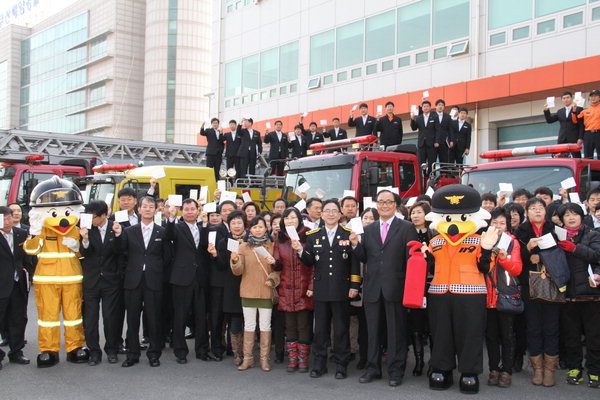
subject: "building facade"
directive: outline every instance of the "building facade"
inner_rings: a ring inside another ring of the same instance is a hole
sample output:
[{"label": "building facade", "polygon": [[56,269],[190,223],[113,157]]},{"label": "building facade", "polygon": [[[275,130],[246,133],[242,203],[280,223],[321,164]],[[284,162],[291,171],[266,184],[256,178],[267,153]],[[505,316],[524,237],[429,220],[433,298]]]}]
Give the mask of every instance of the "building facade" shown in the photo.
[{"label": "building facade", "polygon": [[[339,117],[345,124],[352,108],[358,103],[367,102],[371,115],[389,100],[393,101],[404,122],[405,139],[408,143],[416,141],[408,123],[411,106],[420,104],[425,91],[429,92],[428,100],[445,99],[447,105],[467,106],[476,129],[468,162],[477,162],[474,156],[484,150],[530,145],[555,143],[559,126],[544,123],[543,106],[548,96],[560,96],[565,90],[586,92],[600,86],[600,41],[594,39],[600,32],[600,0],[315,0],[303,1],[261,0],[213,0],[213,90],[212,111],[223,121],[251,116],[256,122],[255,127],[262,131],[277,118],[283,120],[285,131],[291,131],[303,112],[308,112],[307,121],[331,123],[332,117]],[[555,111],[561,104],[557,97]]]}]

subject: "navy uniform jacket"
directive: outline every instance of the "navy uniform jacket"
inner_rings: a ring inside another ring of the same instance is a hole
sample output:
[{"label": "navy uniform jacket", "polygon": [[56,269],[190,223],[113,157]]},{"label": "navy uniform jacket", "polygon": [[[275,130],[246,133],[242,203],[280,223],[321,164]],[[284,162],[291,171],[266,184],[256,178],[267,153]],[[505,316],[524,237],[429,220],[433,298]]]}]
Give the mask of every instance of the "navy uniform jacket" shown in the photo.
[{"label": "navy uniform jacket", "polygon": [[356,132],[355,136],[357,137],[361,136],[374,135],[376,132],[377,119],[372,116],[368,115],[365,123],[363,125],[363,119],[361,114],[357,118],[350,117],[348,121],[348,127],[356,127]]}]

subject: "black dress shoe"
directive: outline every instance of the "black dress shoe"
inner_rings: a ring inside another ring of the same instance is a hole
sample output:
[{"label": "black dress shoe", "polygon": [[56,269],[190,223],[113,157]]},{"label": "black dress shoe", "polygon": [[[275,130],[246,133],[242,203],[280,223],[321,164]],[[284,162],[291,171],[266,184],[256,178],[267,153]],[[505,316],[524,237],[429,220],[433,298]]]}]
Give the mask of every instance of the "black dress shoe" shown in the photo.
[{"label": "black dress shoe", "polygon": [[195,338],[195,334],[194,331],[190,331],[187,335],[186,333],[185,339],[191,339]]},{"label": "black dress shoe", "polygon": [[156,367],[160,366],[160,362],[158,358],[151,358],[153,359],[149,359],[149,365],[152,367]]},{"label": "black dress shoe", "polygon": [[452,371],[443,371],[433,370],[429,376],[429,385],[430,389],[437,390],[445,390],[451,387],[453,383],[453,378]]},{"label": "black dress shoe", "polygon": [[479,381],[477,375],[470,375],[462,374],[460,381],[460,392],[464,394],[477,394],[479,390]]},{"label": "black dress shoe", "polygon": [[124,368],[130,367],[134,365],[139,363],[139,359],[127,359],[122,363],[122,367],[126,367]]},{"label": "black dress shoe", "polygon": [[382,374],[371,371],[366,371],[359,379],[360,384],[361,383],[369,383],[375,380],[381,379],[381,375]]},{"label": "black dress shoe", "polygon": [[346,379],[347,377],[347,367],[342,365],[337,365],[336,368],[335,379]]},{"label": "black dress shoe", "polygon": [[176,358],[176,362],[179,364],[186,364],[187,362],[187,358],[185,357],[181,357],[183,358]]},{"label": "black dress shoe", "polygon": [[59,356],[57,352],[41,352],[37,357],[37,367],[40,368],[44,368],[51,367],[55,365],[59,362]]},{"label": "black dress shoe", "polygon": [[388,382],[389,384],[389,386],[394,387],[400,386],[402,382],[402,378],[400,377],[390,377]]},{"label": "black dress shoe", "polygon": [[197,353],[196,358],[201,360],[204,361],[212,361],[212,358],[208,356],[208,354],[204,353],[206,354],[198,354]]},{"label": "black dress shoe", "polygon": [[110,364],[113,364],[118,362],[118,356],[115,354],[109,354],[108,356],[107,354],[107,359]]},{"label": "black dress shoe", "polygon": [[7,339],[2,339],[0,342],[0,347],[5,347],[9,345],[7,344],[9,344]]},{"label": "black dress shoe", "polygon": [[89,350],[85,348],[77,348],[67,353],[67,361],[73,363],[86,363],[89,359],[90,357]]},{"label": "black dress shoe", "polygon": [[327,373],[327,368],[315,368],[310,371],[310,377],[313,378],[319,378],[323,375]]},{"label": "black dress shoe", "polygon": [[364,369],[366,367],[367,361],[366,359],[360,358],[356,366],[357,369],[360,370]]},{"label": "black dress shoe", "polygon": [[276,350],[275,354],[275,358],[274,360],[275,364],[282,364],[284,360],[284,352],[282,351],[278,351]]},{"label": "black dress shoe", "polygon": [[90,366],[96,366],[101,362],[99,358],[93,357],[89,359],[88,364]]},{"label": "black dress shoe", "polygon": [[213,360],[219,362],[223,360],[223,356],[219,354],[214,354],[213,356]]},{"label": "black dress shoe", "polygon": [[127,350],[125,346],[124,345],[120,345],[118,350],[118,354],[126,355],[127,354]]},{"label": "black dress shoe", "polygon": [[145,345],[149,344],[149,341],[147,337],[142,337],[142,339],[140,343],[141,345]]},{"label": "black dress shoe", "polygon": [[140,343],[140,350],[145,351],[147,350],[149,346],[147,345],[149,344],[144,344]]},{"label": "black dress shoe", "polygon": [[9,362],[12,363],[24,365],[30,364],[30,360],[24,356],[22,355],[20,355],[15,357],[9,358]]}]

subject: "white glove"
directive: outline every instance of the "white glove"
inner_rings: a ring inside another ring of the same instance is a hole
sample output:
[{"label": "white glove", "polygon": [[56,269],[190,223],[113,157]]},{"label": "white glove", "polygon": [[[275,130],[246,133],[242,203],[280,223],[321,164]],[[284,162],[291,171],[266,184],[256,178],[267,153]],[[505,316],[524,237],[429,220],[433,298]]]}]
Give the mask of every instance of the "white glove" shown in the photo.
[{"label": "white glove", "polygon": [[[29,228],[29,234],[32,236],[36,236],[41,234],[42,229],[42,225],[40,224],[32,224]],[[30,221],[31,223],[31,220]]]},{"label": "white glove", "polygon": [[73,238],[69,237],[64,237],[61,243],[70,249],[74,252],[78,252],[79,251],[80,243],[79,241]]},{"label": "white glove", "polygon": [[42,230],[43,224],[43,214],[34,212],[30,212],[29,215],[29,224],[30,222],[29,234],[33,236],[40,235]]},{"label": "white glove", "polygon": [[494,246],[497,243],[499,234],[498,230],[495,227],[491,226],[481,235],[481,246],[482,248],[487,250],[491,250]]}]

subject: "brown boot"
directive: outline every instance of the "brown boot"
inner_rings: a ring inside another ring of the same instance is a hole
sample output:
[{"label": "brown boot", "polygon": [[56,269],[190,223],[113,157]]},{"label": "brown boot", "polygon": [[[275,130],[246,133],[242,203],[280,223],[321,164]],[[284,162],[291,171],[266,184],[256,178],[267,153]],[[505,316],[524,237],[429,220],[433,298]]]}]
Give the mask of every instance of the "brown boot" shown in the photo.
[{"label": "brown boot", "polygon": [[271,348],[271,341],[272,335],[271,331],[261,331],[260,336],[260,365],[262,370],[266,372],[270,371],[271,367],[269,363],[269,359]]},{"label": "brown boot", "polygon": [[553,387],[556,383],[555,376],[555,372],[558,367],[558,355],[553,356],[547,355],[549,354],[544,354],[543,373],[543,386],[548,387]]},{"label": "brown boot", "polygon": [[534,385],[542,385],[544,376],[543,370],[544,364],[544,356],[545,355],[541,354],[536,356],[529,356],[529,359],[534,372],[534,375],[531,381]]},{"label": "brown boot", "polygon": [[233,355],[233,361],[234,365],[238,366],[242,363],[243,355],[242,340],[243,342],[243,336],[242,332],[237,334],[230,334],[231,340],[231,344]]},{"label": "brown boot", "polygon": [[500,373],[501,372],[493,370],[495,371],[490,371],[489,376],[487,383],[488,386],[494,386],[498,385],[499,381]]},{"label": "brown boot", "polygon": [[511,387],[512,377],[508,372],[502,372],[500,375],[498,382],[498,387],[505,388]]},{"label": "brown boot", "polygon": [[239,372],[240,371],[246,370],[253,367],[254,365],[253,351],[255,339],[255,333],[252,331],[244,331],[243,342],[243,360],[242,364],[238,368]]}]

